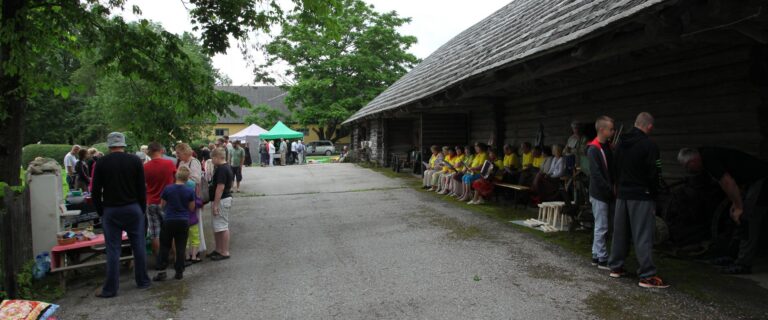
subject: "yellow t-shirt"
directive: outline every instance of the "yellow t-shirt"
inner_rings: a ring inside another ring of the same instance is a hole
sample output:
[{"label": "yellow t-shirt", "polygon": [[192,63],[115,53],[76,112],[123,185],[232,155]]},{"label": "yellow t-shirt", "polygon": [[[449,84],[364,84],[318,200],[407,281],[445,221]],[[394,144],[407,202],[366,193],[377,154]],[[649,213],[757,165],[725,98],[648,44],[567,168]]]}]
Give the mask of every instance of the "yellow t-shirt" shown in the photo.
[{"label": "yellow t-shirt", "polygon": [[465,155],[457,155],[457,157],[456,155],[451,163],[458,172],[460,172],[464,169],[464,165],[460,164],[458,164],[465,160]]},{"label": "yellow t-shirt", "polygon": [[532,166],[536,168],[541,168],[541,167],[545,160],[545,158],[543,155],[538,157],[533,158]]},{"label": "yellow t-shirt", "polygon": [[503,165],[501,169],[507,168],[514,169],[519,169],[519,167],[518,158],[516,154],[512,153],[513,154],[506,155],[504,156],[503,161]]},{"label": "yellow t-shirt", "polygon": [[525,169],[533,165],[533,156],[532,152],[530,152],[526,154],[524,153],[522,156],[522,168]]},{"label": "yellow t-shirt", "polygon": [[[455,156],[447,155],[443,160],[444,162],[449,163],[452,165],[453,165],[453,159],[457,157]],[[448,173],[453,171],[447,166],[447,165],[443,165],[442,172],[444,173]]]},{"label": "yellow t-shirt", "polygon": [[464,159],[464,169],[465,171],[468,169],[472,162],[475,156],[476,155],[469,154],[465,154]]},{"label": "yellow t-shirt", "polygon": [[429,162],[429,168],[430,170],[435,168],[435,163],[437,159],[437,155],[434,155],[434,154],[430,157]]},{"label": "yellow t-shirt", "polygon": [[499,180],[503,179],[504,170],[503,172],[504,161],[500,159],[498,159],[494,161],[494,165],[497,169],[495,176],[497,180]]},{"label": "yellow t-shirt", "polygon": [[470,165],[470,168],[474,168],[482,166],[483,164],[487,159],[487,153],[478,153],[480,154],[476,154],[472,161]]}]

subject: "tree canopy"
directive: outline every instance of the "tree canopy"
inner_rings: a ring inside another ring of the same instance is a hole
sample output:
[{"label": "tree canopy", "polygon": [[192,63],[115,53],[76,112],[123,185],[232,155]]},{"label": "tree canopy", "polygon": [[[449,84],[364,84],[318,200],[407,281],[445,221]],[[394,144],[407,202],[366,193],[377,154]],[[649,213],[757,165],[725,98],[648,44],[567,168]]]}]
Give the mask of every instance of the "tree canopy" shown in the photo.
[{"label": "tree canopy", "polygon": [[[268,62],[257,69],[257,80],[275,83],[273,67],[288,64],[287,75],[291,82],[287,86],[286,103],[293,112],[292,118],[303,125],[318,124],[319,128],[315,130],[321,139],[336,141],[348,134],[338,129],[341,123],[401,77],[420,60],[406,51],[418,40],[414,37],[400,34],[396,28],[410,22],[409,18],[401,17],[395,12],[379,13],[371,6],[360,0],[341,0],[339,6],[332,9],[328,14],[335,22],[333,29],[317,21],[306,20],[299,14],[290,15],[282,25],[282,32],[265,46],[269,57]],[[344,31],[339,34],[334,27]]]},{"label": "tree canopy", "polygon": [[[0,181],[5,181],[12,185],[18,184],[21,150],[24,139],[24,124],[27,118],[40,121],[43,115],[35,113],[46,108],[48,113],[55,110],[35,103],[35,97],[50,95],[66,100],[81,88],[67,77],[60,76],[66,67],[73,67],[62,62],[64,58],[80,60],[90,54],[89,49],[98,48],[93,65],[108,74],[104,81],[97,84],[96,89],[119,94],[126,84],[137,84],[135,90],[167,81],[176,82],[164,88],[171,90],[162,96],[159,91],[149,92],[145,100],[118,105],[118,115],[129,115],[131,110],[150,117],[152,113],[165,116],[188,116],[191,108],[222,98],[215,93],[212,88],[194,87],[194,83],[206,82],[183,79],[184,76],[201,77],[200,70],[195,68],[187,72],[178,68],[205,55],[226,52],[231,40],[244,41],[253,32],[264,32],[288,14],[299,19],[325,25],[333,31],[333,20],[327,18],[328,14],[337,4],[337,0],[291,0],[292,8],[287,10],[280,6],[278,0],[189,0],[191,18],[196,30],[202,33],[200,56],[190,56],[189,47],[177,36],[155,28],[145,19],[134,26],[113,15],[124,9],[125,0],[52,1],[48,0],[1,0],[0,5],[0,164]],[[160,130],[174,136],[180,129],[161,126]],[[97,103],[117,103],[116,98]],[[140,8],[132,7],[133,12],[140,13]],[[191,93],[205,94],[192,98]]]}]

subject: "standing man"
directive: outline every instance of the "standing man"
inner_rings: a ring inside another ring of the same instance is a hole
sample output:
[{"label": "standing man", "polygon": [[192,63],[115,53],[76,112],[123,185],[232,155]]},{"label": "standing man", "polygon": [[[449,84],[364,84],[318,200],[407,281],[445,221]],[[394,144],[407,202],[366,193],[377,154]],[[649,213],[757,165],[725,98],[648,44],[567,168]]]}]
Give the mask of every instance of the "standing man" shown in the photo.
[{"label": "standing man", "polygon": [[284,138],[280,138],[280,148],[278,152],[280,152],[280,165],[283,166],[285,165],[285,157],[288,152],[288,146],[285,142],[285,140]]},{"label": "standing man", "polygon": [[144,212],[146,204],[146,198],[144,175],[144,168],[141,161],[137,156],[125,153],[125,138],[122,133],[114,132],[108,135],[106,143],[111,152],[99,160],[98,165],[94,170],[92,196],[95,208],[101,218],[103,227],[107,258],[106,279],[101,292],[95,295],[101,298],[108,298],[116,296],[119,288],[119,263],[121,248],[122,231],[126,232],[129,239],[134,257],[134,269],[136,285],[141,289],[148,288],[151,283],[146,269],[145,228]]},{"label": "standing man", "polygon": [[594,229],[592,251],[592,264],[603,270],[608,270],[607,234],[609,229],[609,209],[613,202],[613,180],[611,176],[611,170],[613,163],[613,156],[609,140],[614,134],[614,122],[612,118],[606,116],[602,116],[596,120],[595,127],[597,131],[597,137],[587,145],[587,156],[589,163],[589,187],[590,201],[594,218]]},{"label": "standing man", "polygon": [[616,279],[625,275],[624,266],[626,256],[629,250],[629,241],[633,240],[637,260],[639,265],[638,274],[640,278],[638,285],[645,288],[666,288],[670,286],[657,276],[657,271],[652,259],[653,239],[655,231],[655,200],[660,183],[661,175],[661,163],[658,146],[648,138],[654,127],[654,119],[651,114],[644,112],[637,116],[634,128],[622,136],[621,141],[616,150],[616,177],[618,191],[615,211],[613,241],[609,260],[610,276]]},{"label": "standing man", "polygon": [[290,164],[296,164],[297,160],[298,160],[297,151],[297,141],[292,141],[290,144],[291,155],[291,159]]},{"label": "standing man", "polygon": [[[729,256],[719,260],[726,265],[722,272],[726,274],[750,274],[753,260],[757,251],[763,220],[768,210],[768,187],[766,183],[768,179],[768,163],[736,149],[713,147],[703,147],[696,149],[685,148],[679,151],[678,160],[690,173],[698,174],[704,172],[719,184],[731,202],[730,214],[732,219],[737,225],[740,241],[738,255],[735,261]],[[740,191],[740,186],[746,186],[744,194]]]},{"label": "standing man", "polygon": [[299,164],[304,164],[305,162],[305,154],[306,148],[302,141],[303,140],[298,140],[297,143],[297,155],[299,160],[298,161]]},{"label": "standing man", "polygon": [[75,167],[78,161],[77,156],[81,148],[77,145],[75,145],[71,148],[70,152],[65,155],[63,162],[67,174],[66,179],[69,189],[75,189],[75,173],[76,175]]},{"label": "standing man", "polygon": [[245,149],[241,147],[240,140],[235,140],[233,150],[230,155],[231,161],[230,165],[232,168],[234,179],[236,182],[236,186],[234,192],[238,193],[240,184],[243,178],[242,175],[242,169],[244,165],[245,159]]},{"label": "standing man", "polygon": [[263,167],[267,165],[268,158],[269,156],[267,150],[267,142],[263,140],[261,141],[260,142],[259,148],[260,162],[260,166]]},{"label": "standing man", "polygon": [[174,162],[163,158],[165,151],[163,146],[156,142],[153,142],[148,145],[148,154],[151,160],[144,164],[144,172],[146,187],[146,203],[147,231],[148,235],[151,240],[153,254],[158,255],[160,251],[160,235],[163,219],[162,219],[161,196],[164,187],[175,182],[175,177],[176,167]]},{"label": "standing man", "polygon": [[215,166],[214,173],[210,185],[209,193],[212,197],[212,210],[213,218],[212,222],[216,249],[208,255],[214,262],[230,258],[229,245],[230,234],[229,229],[229,215],[231,210],[232,204],[231,188],[234,177],[231,168],[226,161],[226,156],[223,149],[218,148],[212,152],[212,160]]},{"label": "standing man", "polygon": [[274,156],[276,152],[275,148],[274,143],[271,139],[268,143],[267,148],[268,146],[269,160],[269,165],[270,167],[274,166]]}]

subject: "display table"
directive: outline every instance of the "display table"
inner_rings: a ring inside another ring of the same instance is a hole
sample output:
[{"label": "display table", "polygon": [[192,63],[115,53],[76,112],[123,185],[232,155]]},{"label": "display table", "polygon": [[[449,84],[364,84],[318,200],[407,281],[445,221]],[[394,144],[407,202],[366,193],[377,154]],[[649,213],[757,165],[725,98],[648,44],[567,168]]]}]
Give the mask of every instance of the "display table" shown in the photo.
[{"label": "display table", "polygon": [[[89,267],[98,265],[105,264],[106,260],[101,260],[91,261],[97,257],[106,254],[106,248],[103,234],[99,234],[95,239],[84,241],[80,241],[67,245],[57,245],[51,249],[51,273],[60,273],[60,279],[63,290],[66,285],[66,271]],[[128,238],[126,233],[122,232],[122,249],[129,248],[131,244],[127,243]],[[133,260],[133,254],[128,255],[121,255],[120,261]]]}]

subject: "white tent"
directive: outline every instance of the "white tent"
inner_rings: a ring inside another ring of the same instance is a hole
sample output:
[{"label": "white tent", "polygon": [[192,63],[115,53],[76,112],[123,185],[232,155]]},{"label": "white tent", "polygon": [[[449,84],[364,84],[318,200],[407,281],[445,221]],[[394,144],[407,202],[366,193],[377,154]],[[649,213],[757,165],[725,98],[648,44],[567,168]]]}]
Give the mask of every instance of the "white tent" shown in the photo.
[{"label": "white tent", "polygon": [[231,141],[237,140],[244,141],[249,144],[249,149],[251,156],[252,162],[256,164],[260,164],[259,149],[260,141],[258,136],[269,131],[262,128],[255,124],[251,124],[251,125],[240,131],[229,136]]},{"label": "white tent", "polygon": [[230,140],[238,140],[245,141],[249,137],[258,137],[259,135],[268,131],[262,128],[255,124],[251,124],[251,125],[240,131],[234,134],[229,134]]}]

